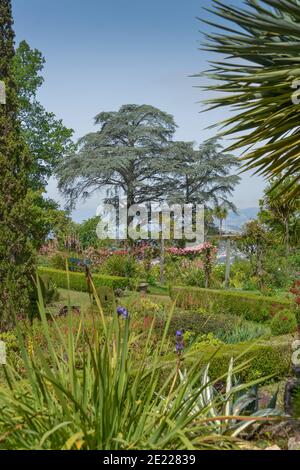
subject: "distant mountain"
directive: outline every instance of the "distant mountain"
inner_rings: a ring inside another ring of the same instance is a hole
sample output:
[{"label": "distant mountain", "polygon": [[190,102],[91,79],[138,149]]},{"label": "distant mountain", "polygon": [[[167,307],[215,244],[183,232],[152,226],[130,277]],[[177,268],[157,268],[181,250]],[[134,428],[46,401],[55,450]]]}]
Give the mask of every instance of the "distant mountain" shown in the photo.
[{"label": "distant mountain", "polygon": [[233,212],[230,212],[226,221],[226,223],[225,227],[226,231],[241,231],[242,228],[244,224],[251,220],[256,218],[258,214],[259,210],[259,208],[255,207],[250,207],[252,208],[238,209],[238,214],[234,214]]}]

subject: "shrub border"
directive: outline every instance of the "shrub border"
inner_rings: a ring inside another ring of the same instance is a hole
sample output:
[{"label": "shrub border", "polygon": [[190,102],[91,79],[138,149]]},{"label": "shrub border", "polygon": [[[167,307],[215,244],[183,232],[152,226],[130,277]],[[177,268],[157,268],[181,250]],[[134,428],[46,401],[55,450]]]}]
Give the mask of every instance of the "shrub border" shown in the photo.
[{"label": "shrub border", "polygon": [[[243,381],[247,382],[272,375],[272,380],[279,380],[288,375],[291,369],[292,339],[292,335],[285,335],[269,341],[260,341],[240,343],[235,345],[223,345],[219,348],[215,346],[207,346],[197,354],[197,361],[200,355],[200,364],[204,366],[210,362],[210,374],[211,378],[218,378],[227,372],[231,357],[235,359],[235,366],[250,360],[248,365],[238,373]],[[194,359],[188,357],[187,362],[195,362],[195,355],[193,354]]]},{"label": "shrub border", "polygon": [[286,300],[279,300],[274,298],[252,294],[243,293],[224,290],[218,290],[189,287],[184,286],[180,287],[170,287],[170,295],[173,301],[176,301],[176,306],[185,309],[189,310],[197,308],[210,309],[213,303],[214,313],[232,314],[242,316],[246,319],[252,321],[263,322],[271,320],[273,314],[280,310],[286,309],[293,310],[293,306],[292,301]]},{"label": "shrub border", "polygon": [[[121,277],[101,275],[93,274],[93,281],[96,288],[103,286],[110,287],[114,289],[124,289],[130,287],[130,279]],[[59,288],[68,289],[68,279],[66,271],[43,267],[38,267],[38,273],[43,276],[44,275],[50,278],[55,284]],[[85,274],[76,272],[69,272],[70,285],[70,289],[77,291],[88,292],[88,288]]]}]

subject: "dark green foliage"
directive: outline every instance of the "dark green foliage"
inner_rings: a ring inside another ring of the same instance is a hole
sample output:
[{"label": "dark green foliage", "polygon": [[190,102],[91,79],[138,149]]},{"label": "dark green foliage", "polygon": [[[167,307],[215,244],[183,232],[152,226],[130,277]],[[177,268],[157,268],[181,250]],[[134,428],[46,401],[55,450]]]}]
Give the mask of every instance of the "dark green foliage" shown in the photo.
[{"label": "dark green foliage", "polygon": [[89,219],[82,222],[78,227],[78,234],[80,242],[84,250],[91,247],[96,248],[99,246],[100,241],[97,235],[96,230],[98,225],[100,221],[100,217],[95,216],[95,217]]},{"label": "dark green foliage", "polygon": [[21,124],[21,129],[23,137],[29,148],[32,156],[31,183],[33,189],[44,187],[60,159],[67,153],[74,149],[74,145],[71,139],[74,130],[66,128],[61,120],[56,118],[54,114],[45,110],[37,98],[38,89],[43,85],[45,79],[40,75],[44,68],[45,60],[39,50],[30,48],[26,41],[22,41],[17,48],[13,61],[13,74],[16,85],[19,103],[19,117]]},{"label": "dark green foliage", "polygon": [[228,208],[235,210],[235,206],[231,203],[229,199],[235,187],[239,183],[240,177],[230,174],[231,170],[236,168],[238,164],[237,158],[224,152],[221,144],[215,139],[211,139],[203,144],[196,150],[193,142],[176,142],[171,145],[164,160],[164,169],[167,175],[165,183],[166,193],[169,199],[173,203],[180,203],[205,204],[205,206],[217,206],[222,204]]},{"label": "dark green foliage", "polygon": [[65,158],[58,171],[60,188],[68,198],[70,205],[74,205],[80,196],[84,198],[96,190],[105,186],[109,186],[118,190],[122,189],[128,197],[128,206],[152,200],[157,200],[160,195],[158,186],[153,184],[153,177],[159,170],[160,161],[176,129],[176,125],[172,116],[150,105],[137,105],[130,104],[122,106],[117,112],[103,112],[96,116],[95,123],[100,126],[100,130],[85,136],[79,141],[79,151]]},{"label": "dark green foliage", "polygon": [[288,310],[284,310],[277,313],[276,314],[273,318],[271,322],[271,330],[273,335],[282,335],[286,334],[293,333],[297,330],[297,324],[296,315],[292,312]]},{"label": "dark green foliage", "polygon": [[292,417],[299,419],[300,417],[300,385],[298,385],[298,386],[294,392],[293,391],[292,401],[294,416]]},{"label": "dark green foliage", "polygon": [[31,277],[34,262],[33,255],[32,232],[33,217],[29,189],[30,180],[31,157],[22,137],[18,117],[18,102],[16,85],[13,77],[12,66],[14,55],[14,33],[12,27],[13,22],[10,0],[2,0],[0,4],[0,80],[4,81],[6,86],[6,105],[0,104],[0,239],[0,325],[7,328],[13,323],[13,314],[25,314],[30,302],[29,298],[31,287]]},{"label": "dark green foliage", "polygon": [[[114,289],[120,288],[121,289],[126,289],[130,283],[130,279],[114,276],[103,276],[94,274],[93,277],[93,281],[96,288],[101,286],[105,286],[110,287]],[[68,289],[68,279],[67,275],[65,271],[39,267],[38,271],[40,275],[47,275],[55,284],[59,288]],[[69,272],[70,285],[70,289],[77,291],[88,292],[88,288],[85,273]]]},{"label": "dark green foliage", "polygon": [[273,314],[282,309],[292,308],[292,303],[288,301],[274,299],[270,297],[258,296],[258,295],[221,290],[204,289],[189,287],[175,287],[170,289],[171,298],[176,301],[177,306],[186,309],[190,309],[201,308],[205,310],[213,310],[214,313],[229,314],[237,315],[251,321],[263,322],[271,320]]}]

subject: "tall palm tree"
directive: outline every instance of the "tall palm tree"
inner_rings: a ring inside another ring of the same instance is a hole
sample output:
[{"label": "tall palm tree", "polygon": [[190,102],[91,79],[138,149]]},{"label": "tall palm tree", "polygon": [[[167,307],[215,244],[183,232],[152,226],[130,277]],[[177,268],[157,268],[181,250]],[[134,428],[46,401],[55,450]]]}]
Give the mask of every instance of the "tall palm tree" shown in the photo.
[{"label": "tall palm tree", "polygon": [[206,20],[206,23],[216,28],[216,32],[206,34],[206,39],[202,45],[205,50],[222,54],[222,58],[211,64],[211,69],[203,74],[216,82],[212,85],[206,86],[205,89],[224,93],[225,94],[205,101],[210,109],[228,105],[238,112],[221,122],[225,128],[221,135],[231,135],[236,138],[234,143],[228,150],[247,147],[244,155],[245,169],[254,169],[256,173],[269,177],[280,176],[282,181],[287,177],[292,177],[290,183],[286,189],[286,198],[293,198],[300,193],[300,94],[297,89],[300,85],[300,0],[244,0],[245,8],[236,8],[217,0],[213,0],[213,8],[209,11],[218,17],[222,18],[222,22]]},{"label": "tall palm tree", "polygon": [[222,235],[223,225],[223,223],[226,219],[228,215],[228,209],[224,206],[217,206],[214,210],[214,214],[217,219],[218,219],[219,223],[219,232],[220,236]]}]

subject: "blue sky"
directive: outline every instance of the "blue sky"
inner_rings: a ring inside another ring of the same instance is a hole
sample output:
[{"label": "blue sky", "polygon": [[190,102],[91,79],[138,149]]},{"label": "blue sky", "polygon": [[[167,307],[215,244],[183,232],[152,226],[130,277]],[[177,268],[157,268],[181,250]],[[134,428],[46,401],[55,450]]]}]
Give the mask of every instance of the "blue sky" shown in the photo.
[{"label": "blue sky", "polygon": [[[77,138],[94,129],[93,117],[101,111],[116,110],[124,103],[150,104],[174,115],[178,128],[176,139],[200,142],[214,135],[215,131],[204,129],[220,119],[220,111],[200,114],[201,106],[200,101],[205,98],[205,93],[196,87],[202,81],[189,76],[207,68],[208,54],[198,50],[201,37],[200,30],[209,29],[194,18],[208,15],[203,9],[211,4],[209,0],[93,0],[13,0],[17,42],[25,38],[31,46],[41,50],[46,59],[44,75],[45,82],[38,96],[45,107],[64,120],[65,125],[74,129]],[[260,178],[245,175],[234,195],[234,202],[241,208],[257,206],[265,183]],[[95,215],[97,204],[97,195],[83,204],[79,203],[72,216],[78,221]],[[50,181],[47,194],[61,201],[57,191],[55,181]],[[232,0],[232,4],[240,4],[241,0]]]}]

